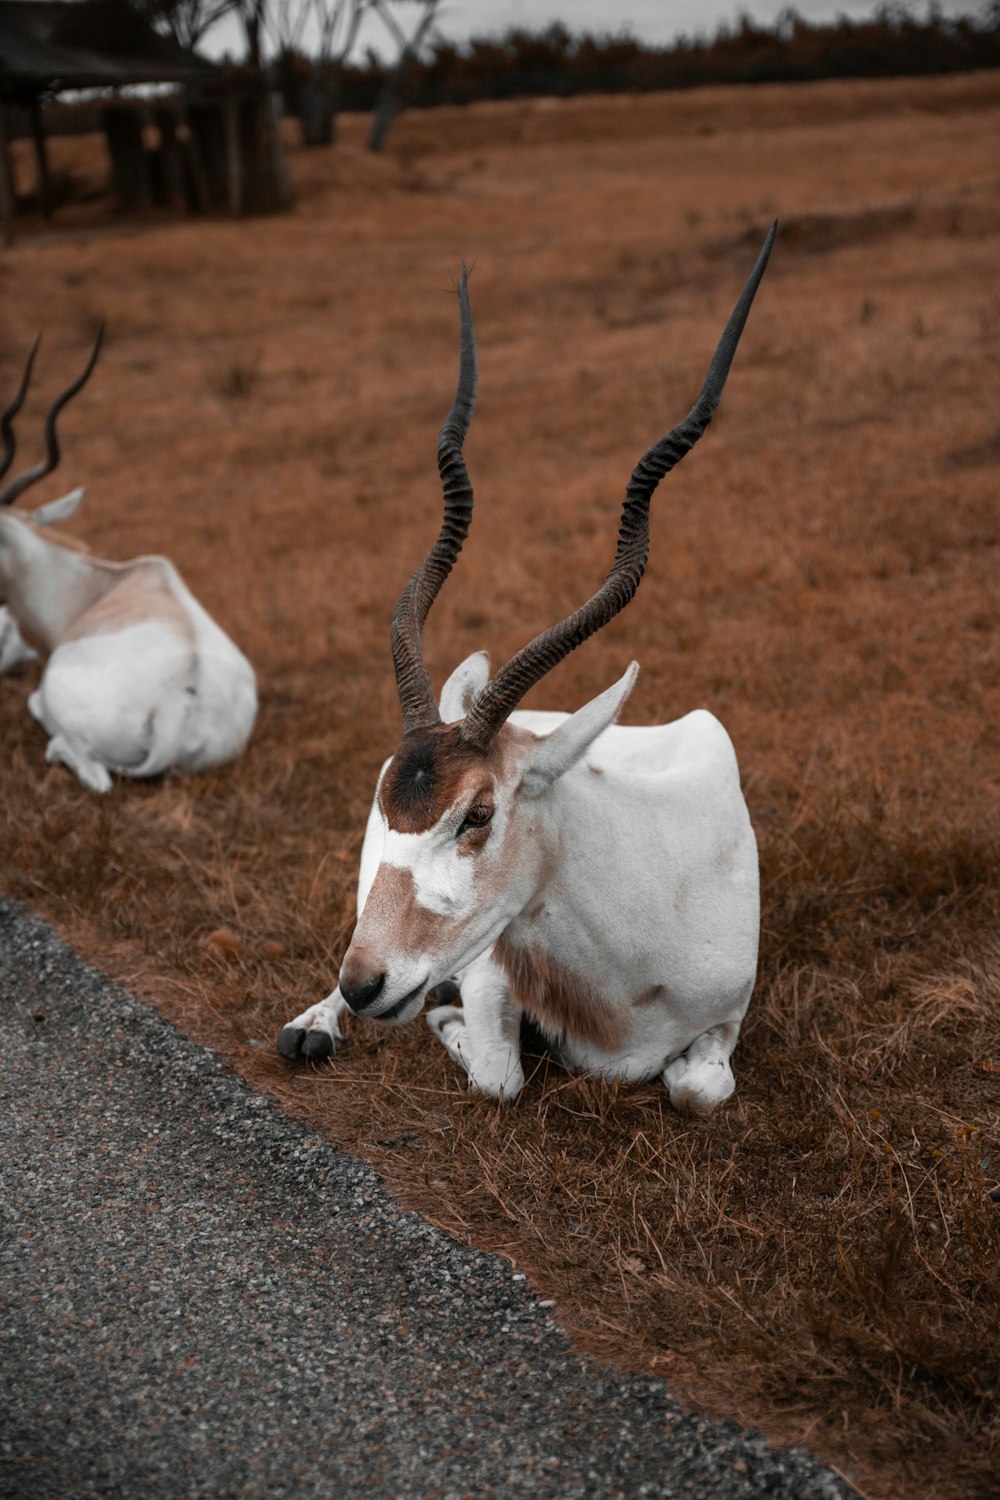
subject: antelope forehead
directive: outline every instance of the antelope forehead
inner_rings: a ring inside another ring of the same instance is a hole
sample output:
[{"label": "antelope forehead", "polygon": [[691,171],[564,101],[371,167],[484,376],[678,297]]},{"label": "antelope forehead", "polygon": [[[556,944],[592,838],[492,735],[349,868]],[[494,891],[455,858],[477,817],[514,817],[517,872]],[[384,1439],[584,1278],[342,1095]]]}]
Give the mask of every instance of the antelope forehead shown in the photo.
[{"label": "antelope forehead", "polygon": [[452,725],[407,735],[386,769],[380,787],[380,804],[389,827],[399,833],[414,834],[431,833],[482,787],[492,781],[495,768],[495,752],[487,754],[461,742],[460,726]]}]

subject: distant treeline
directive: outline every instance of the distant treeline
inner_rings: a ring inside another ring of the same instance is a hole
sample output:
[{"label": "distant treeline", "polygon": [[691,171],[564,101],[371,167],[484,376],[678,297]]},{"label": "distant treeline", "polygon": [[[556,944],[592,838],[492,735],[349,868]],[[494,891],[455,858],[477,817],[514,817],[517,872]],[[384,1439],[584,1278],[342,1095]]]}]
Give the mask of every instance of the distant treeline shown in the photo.
[{"label": "distant treeline", "polygon": [[[994,0],[971,14],[946,17],[932,5],[922,18],[904,4],[881,4],[869,19],[852,20],[842,15],[829,24],[811,24],[788,7],[769,28],[742,12],[733,22],[721,24],[713,36],[679,37],[671,46],[660,48],[644,44],[628,32],[574,35],[558,22],[539,32],[513,28],[502,35],[474,38],[463,46],[438,38],[427,60],[410,60],[404,92],[407,105],[420,107],[522,97],[678,89],[712,84],[761,83],[953,73],[1000,66],[1000,0]],[[371,53],[365,65],[345,68],[339,87],[341,108],[362,110],[371,108],[390,71]]]}]

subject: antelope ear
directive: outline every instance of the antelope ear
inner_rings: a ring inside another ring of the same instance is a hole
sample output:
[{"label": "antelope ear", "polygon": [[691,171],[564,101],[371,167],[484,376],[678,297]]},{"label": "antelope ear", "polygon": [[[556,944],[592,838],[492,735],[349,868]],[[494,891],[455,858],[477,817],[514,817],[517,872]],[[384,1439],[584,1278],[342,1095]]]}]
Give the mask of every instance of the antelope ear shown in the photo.
[{"label": "antelope ear", "polygon": [[487,684],[489,677],[489,658],[487,653],[481,651],[471,655],[454,670],[445,683],[440,698],[439,709],[443,723],[456,722],[464,718],[475,698]]},{"label": "antelope ear", "polygon": [[34,524],[43,527],[60,523],[73,515],[84,498],[85,489],[80,487],[61,497],[37,508],[30,514]]},{"label": "antelope ear", "polygon": [[538,797],[581,758],[600,734],[614,722],[637,677],[639,665],[633,661],[619,681],[566,719],[534,747],[524,769],[519,790],[529,798]]}]

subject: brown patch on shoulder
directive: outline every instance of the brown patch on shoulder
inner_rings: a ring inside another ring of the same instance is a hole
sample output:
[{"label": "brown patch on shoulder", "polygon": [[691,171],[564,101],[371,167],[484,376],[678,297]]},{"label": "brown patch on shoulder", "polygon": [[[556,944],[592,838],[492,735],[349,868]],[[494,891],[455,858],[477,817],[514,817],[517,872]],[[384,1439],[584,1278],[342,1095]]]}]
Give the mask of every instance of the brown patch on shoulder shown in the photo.
[{"label": "brown patch on shoulder", "polygon": [[493,946],[492,955],[505,971],[515,1003],[527,1012],[554,1039],[564,1037],[583,1045],[590,1044],[608,1053],[617,1053],[624,1045],[627,1030],[624,1020],[607,997],[600,994],[582,978],[554,962],[538,944],[518,948],[504,933]]},{"label": "brown patch on shoulder", "polygon": [[665,986],[661,984],[655,984],[645,991],[632,1002],[634,1008],[642,1008],[656,1004],[662,1001],[667,992]]},{"label": "brown patch on shoulder", "polygon": [[105,592],[76,619],[63,636],[64,641],[104,634],[114,634],[146,619],[154,618],[175,631],[179,637],[193,647],[195,638],[192,624],[186,609],[171,587],[168,576],[154,564],[143,562],[109,571],[109,582]]}]

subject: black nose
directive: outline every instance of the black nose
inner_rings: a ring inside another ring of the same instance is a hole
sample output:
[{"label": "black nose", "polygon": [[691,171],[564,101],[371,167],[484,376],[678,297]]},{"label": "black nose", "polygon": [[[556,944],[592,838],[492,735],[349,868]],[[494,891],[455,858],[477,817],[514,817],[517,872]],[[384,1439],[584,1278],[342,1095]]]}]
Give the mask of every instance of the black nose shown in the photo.
[{"label": "black nose", "polygon": [[385,983],[385,974],[381,973],[353,987],[346,986],[341,975],[340,991],[343,998],[355,1013],[364,1014],[382,991]]}]

